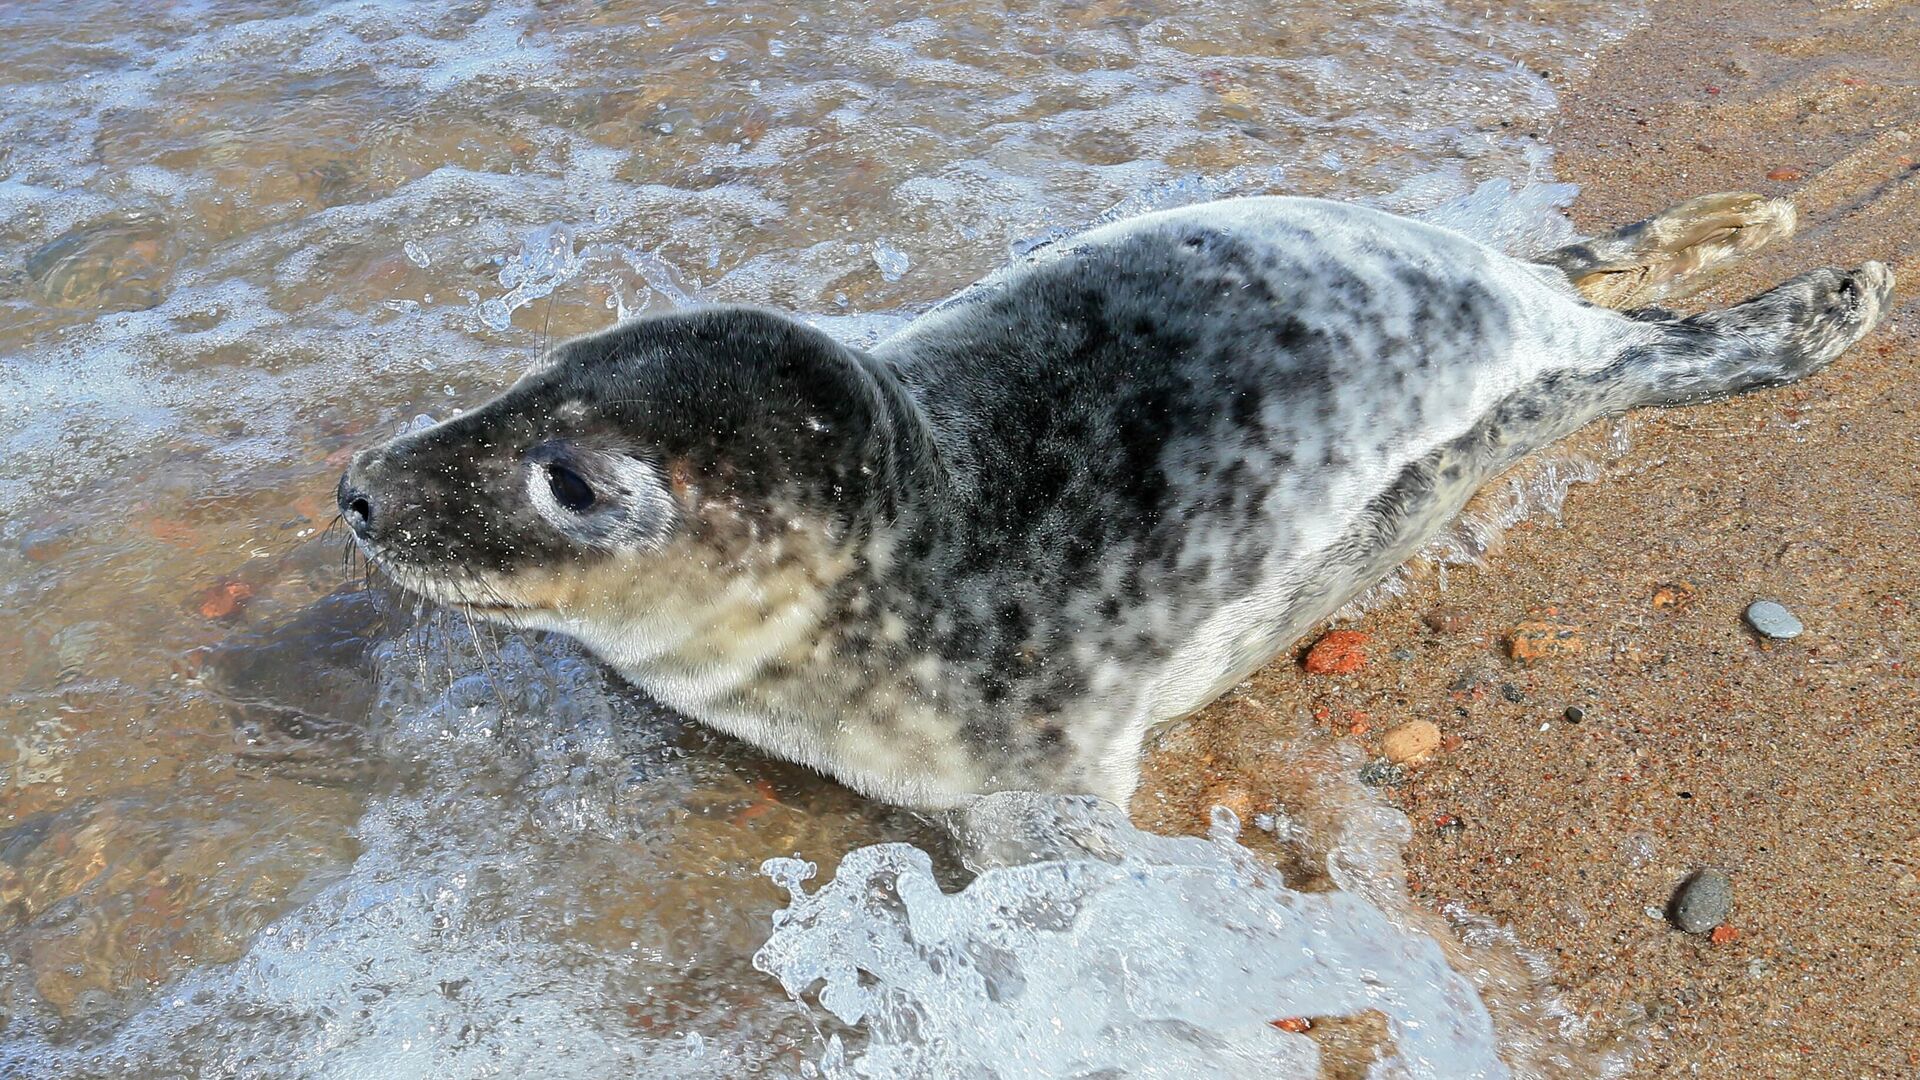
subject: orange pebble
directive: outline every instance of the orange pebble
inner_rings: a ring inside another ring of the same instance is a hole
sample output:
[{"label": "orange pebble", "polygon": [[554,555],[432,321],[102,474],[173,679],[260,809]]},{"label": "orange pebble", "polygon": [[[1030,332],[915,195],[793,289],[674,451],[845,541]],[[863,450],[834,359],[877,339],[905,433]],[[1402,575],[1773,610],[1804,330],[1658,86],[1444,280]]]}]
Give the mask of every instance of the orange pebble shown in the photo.
[{"label": "orange pebble", "polygon": [[1321,638],[1307,653],[1304,663],[1307,672],[1315,674],[1346,674],[1357,670],[1366,663],[1364,646],[1370,639],[1369,635],[1358,631],[1340,630],[1330,632]]}]

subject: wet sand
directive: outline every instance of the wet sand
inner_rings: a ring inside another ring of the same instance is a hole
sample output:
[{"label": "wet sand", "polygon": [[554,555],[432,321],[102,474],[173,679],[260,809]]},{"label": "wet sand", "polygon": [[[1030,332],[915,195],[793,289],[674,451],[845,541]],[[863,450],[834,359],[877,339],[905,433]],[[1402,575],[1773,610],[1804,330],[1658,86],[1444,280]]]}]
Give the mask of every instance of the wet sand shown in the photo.
[{"label": "wet sand", "polygon": [[[1212,800],[1257,804],[1275,785],[1274,735],[1302,721],[1374,755],[1391,725],[1419,717],[1439,724],[1444,748],[1389,794],[1415,825],[1405,864],[1411,891],[1436,911],[1456,905],[1501,923],[1548,963],[1564,1000],[1599,1033],[1639,1042],[1632,1076],[1913,1077],[1920,1070],[1920,641],[1920,111],[1920,5],[1893,3],[1752,5],[1686,0],[1653,4],[1649,23],[1604,53],[1589,76],[1561,88],[1556,171],[1582,188],[1573,216],[1593,233],[1706,192],[1747,189],[1795,199],[1800,233],[1673,306],[1688,311],[1734,302],[1810,266],[1888,260],[1902,277],[1891,317],[1832,368],[1801,384],[1708,406],[1634,415],[1628,450],[1568,496],[1559,520],[1539,515],[1514,528],[1480,567],[1423,576],[1408,592],[1338,624],[1370,634],[1367,665],[1349,676],[1309,676],[1296,661],[1276,664],[1161,744],[1133,814],[1157,829],[1194,829]],[[1678,932],[1661,916],[1677,884],[1701,866],[1731,874],[1733,909],[1718,939]],[[1513,626],[1540,617],[1580,627],[1581,652],[1522,665],[1507,654]],[[1741,615],[1759,597],[1780,600],[1807,625],[1797,641],[1763,644]],[[1450,608],[1455,626],[1437,632],[1422,618]]]}]

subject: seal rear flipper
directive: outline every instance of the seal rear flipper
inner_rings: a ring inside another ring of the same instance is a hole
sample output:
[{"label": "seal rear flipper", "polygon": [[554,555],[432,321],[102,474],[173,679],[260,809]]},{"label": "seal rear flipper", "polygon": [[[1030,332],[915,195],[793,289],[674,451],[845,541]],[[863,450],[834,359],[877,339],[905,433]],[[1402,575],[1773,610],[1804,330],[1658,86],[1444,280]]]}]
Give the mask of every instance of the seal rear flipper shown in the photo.
[{"label": "seal rear flipper", "polygon": [[1875,327],[1888,309],[1894,281],[1892,270],[1880,262],[1869,262],[1852,271],[1826,267],[1804,273],[1738,306],[1661,324],[1667,334],[1656,344],[1631,350],[1620,360],[1638,391],[1634,406],[1664,406],[1696,403],[1797,380],[1824,367]]},{"label": "seal rear flipper", "polygon": [[1591,239],[1554,250],[1535,261],[1560,269],[1591,302],[1619,309],[1638,308],[1696,291],[1717,271],[1771,243],[1792,234],[1797,221],[1793,203],[1752,193],[1734,192],[1698,196],[1658,214]]}]

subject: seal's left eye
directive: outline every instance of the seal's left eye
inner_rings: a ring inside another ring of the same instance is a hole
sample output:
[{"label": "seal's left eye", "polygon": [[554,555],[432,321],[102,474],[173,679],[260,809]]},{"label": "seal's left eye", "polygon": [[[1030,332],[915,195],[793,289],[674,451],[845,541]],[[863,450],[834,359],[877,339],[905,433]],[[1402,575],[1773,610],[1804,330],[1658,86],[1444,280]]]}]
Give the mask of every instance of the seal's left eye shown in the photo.
[{"label": "seal's left eye", "polygon": [[596,495],[590,484],[576,472],[557,462],[549,462],[546,466],[549,489],[556,502],[571,513],[580,514],[591,508],[596,503]]}]

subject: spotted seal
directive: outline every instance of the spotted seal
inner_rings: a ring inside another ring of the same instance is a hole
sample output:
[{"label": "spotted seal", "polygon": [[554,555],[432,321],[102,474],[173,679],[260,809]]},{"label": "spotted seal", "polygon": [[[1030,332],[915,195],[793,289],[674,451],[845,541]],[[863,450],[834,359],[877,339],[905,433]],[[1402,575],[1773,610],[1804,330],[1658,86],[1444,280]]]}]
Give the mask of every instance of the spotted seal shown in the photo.
[{"label": "spotted seal", "polygon": [[1137,783],[1143,738],[1206,704],[1409,557],[1494,473],[1595,418],[1637,407],[1681,405],[1790,381],[1819,369],[1867,332],[1886,310],[1893,277],[1883,265],[1813,270],[1738,306],[1682,319],[1657,311],[1626,315],[1585,300],[1575,285],[1631,271],[1632,292],[1733,254],[1792,225],[1781,206],[1746,195],[1638,225],[1525,262],[1443,228],[1352,205],[1283,196],[1230,200],[1139,216],[1051,245],[863,352],[782,313],[720,306],[639,319],[566,343],[486,406],[358,453],[338,485],[339,507],[371,562],[405,589],[497,622],[570,634],[651,695],[693,718],[885,800],[932,810],[1008,788],[1090,793],[1125,805]]}]

